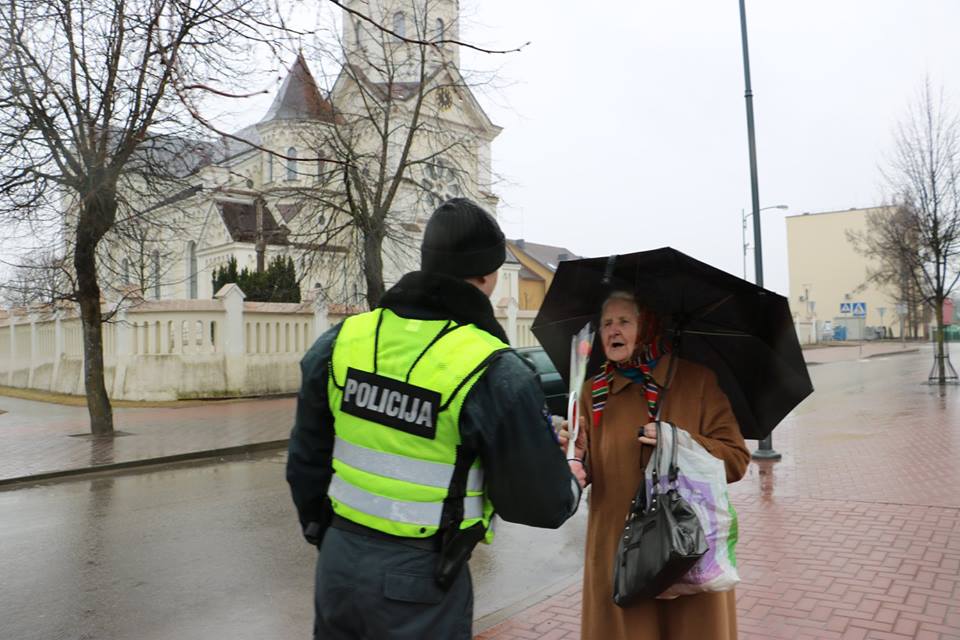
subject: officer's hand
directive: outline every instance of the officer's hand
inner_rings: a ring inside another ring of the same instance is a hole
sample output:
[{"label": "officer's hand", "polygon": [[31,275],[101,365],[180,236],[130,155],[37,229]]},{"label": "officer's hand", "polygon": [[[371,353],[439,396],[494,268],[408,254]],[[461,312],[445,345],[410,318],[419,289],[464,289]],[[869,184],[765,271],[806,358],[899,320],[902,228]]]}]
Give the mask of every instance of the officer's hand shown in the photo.
[{"label": "officer's hand", "polygon": [[586,486],[586,472],[582,461],[578,459],[569,459],[568,464],[571,472],[574,476],[582,489]]},{"label": "officer's hand", "polygon": [[569,442],[570,434],[568,427],[568,421],[560,416],[553,415],[551,418],[551,423],[554,429],[560,448],[565,451]]}]

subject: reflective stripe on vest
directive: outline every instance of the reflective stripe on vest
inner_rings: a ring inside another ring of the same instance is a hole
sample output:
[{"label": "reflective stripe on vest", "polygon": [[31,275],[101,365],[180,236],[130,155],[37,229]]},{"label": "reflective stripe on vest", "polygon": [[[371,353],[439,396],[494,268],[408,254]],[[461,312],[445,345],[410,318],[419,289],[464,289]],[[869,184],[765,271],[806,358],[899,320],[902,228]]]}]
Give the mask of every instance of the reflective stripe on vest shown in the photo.
[{"label": "reflective stripe on vest", "polygon": [[[449,487],[454,471],[454,465],[409,458],[371,449],[350,443],[342,438],[335,437],[334,454],[336,459],[356,469],[392,479],[445,489]],[[483,490],[483,472],[481,468],[471,468],[467,480],[467,492],[478,493]]]},{"label": "reflective stripe on vest", "polygon": [[[443,504],[435,502],[405,502],[374,494],[354,486],[334,474],[329,487],[329,495],[345,505],[367,514],[395,522],[419,526],[435,526],[441,519]],[[464,498],[464,520],[477,519],[483,517],[483,498],[478,496]]]}]

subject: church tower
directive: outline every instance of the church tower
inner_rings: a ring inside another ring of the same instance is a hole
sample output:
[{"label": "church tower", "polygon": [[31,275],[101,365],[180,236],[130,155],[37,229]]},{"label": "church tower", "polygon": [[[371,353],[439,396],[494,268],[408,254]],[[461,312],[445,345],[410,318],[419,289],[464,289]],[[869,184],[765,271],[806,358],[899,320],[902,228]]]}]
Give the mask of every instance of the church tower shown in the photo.
[{"label": "church tower", "polygon": [[[345,0],[345,6],[368,17],[392,32],[409,39],[430,42],[445,40],[459,40],[459,0]],[[360,67],[367,73],[390,66],[403,67],[403,71],[394,76],[394,80],[413,80],[419,73],[419,53],[417,45],[409,44],[381,30],[362,18],[345,10],[343,14],[343,27],[342,40],[348,62]],[[427,48],[428,66],[447,64],[459,69],[459,45],[446,43]]]}]

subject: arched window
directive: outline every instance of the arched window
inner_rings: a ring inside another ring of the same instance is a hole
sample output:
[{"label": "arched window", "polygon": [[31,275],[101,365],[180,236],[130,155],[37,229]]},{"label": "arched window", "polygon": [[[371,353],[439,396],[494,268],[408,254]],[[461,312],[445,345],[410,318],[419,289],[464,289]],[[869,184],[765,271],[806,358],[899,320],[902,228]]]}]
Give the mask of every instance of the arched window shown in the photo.
[{"label": "arched window", "polygon": [[395,34],[401,37],[406,37],[405,28],[405,18],[403,12],[396,12],[393,17],[393,30]]},{"label": "arched window", "polygon": [[354,23],[354,27],[356,42],[358,46],[362,46],[362,29],[360,20],[356,20]]},{"label": "arched window", "polygon": [[435,39],[440,40],[444,38],[445,32],[445,27],[444,22],[441,18],[437,18],[435,25]]},{"label": "arched window", "polygon": [[298,176],[297,165],[297,149],[291,146],[287,151],[287,165],[286,180],[291,181],[296,180]]},{"label": "arched window", "polygon": [[192,240],[188,242],[187,253],[187,262],[189,286],[189,299],[195,299],[198,297],[197,286],[197,266],[196,243]]},{"label": "arched window", "polygon": [[266,155],[266,178],[265,182],[269,183],[273,181],[273,156],[269,151]]},{"label": "arched window", "polygon": [[316,176],[319,181],[323,181],[327,169],[323,149],[317,151],[317,172]]},{"label": "arched window", "polygon": [[130,282],[130,264],[128,258],[124,258],[122,261],[122,284],[127,286]]},{"label": "arched window", "polygon": [[152,255],[153,263],[154,287],[154,298],[159,300],[161,295],[160,274],[160,255],[159,250],[154,250]]}]

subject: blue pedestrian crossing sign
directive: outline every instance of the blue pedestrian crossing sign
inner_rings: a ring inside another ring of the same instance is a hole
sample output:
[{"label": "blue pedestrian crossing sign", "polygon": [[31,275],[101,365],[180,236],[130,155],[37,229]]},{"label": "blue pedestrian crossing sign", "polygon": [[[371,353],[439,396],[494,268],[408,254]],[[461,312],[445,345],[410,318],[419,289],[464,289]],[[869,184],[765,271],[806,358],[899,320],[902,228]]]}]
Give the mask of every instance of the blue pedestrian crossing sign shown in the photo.
[{"label": "blue pedestrian crossing sign", "polygon": [[867,306],[865,302],[842,302],[840,305],[840,314],[845,315],[853,315],[853,317],[866,318]]}]

